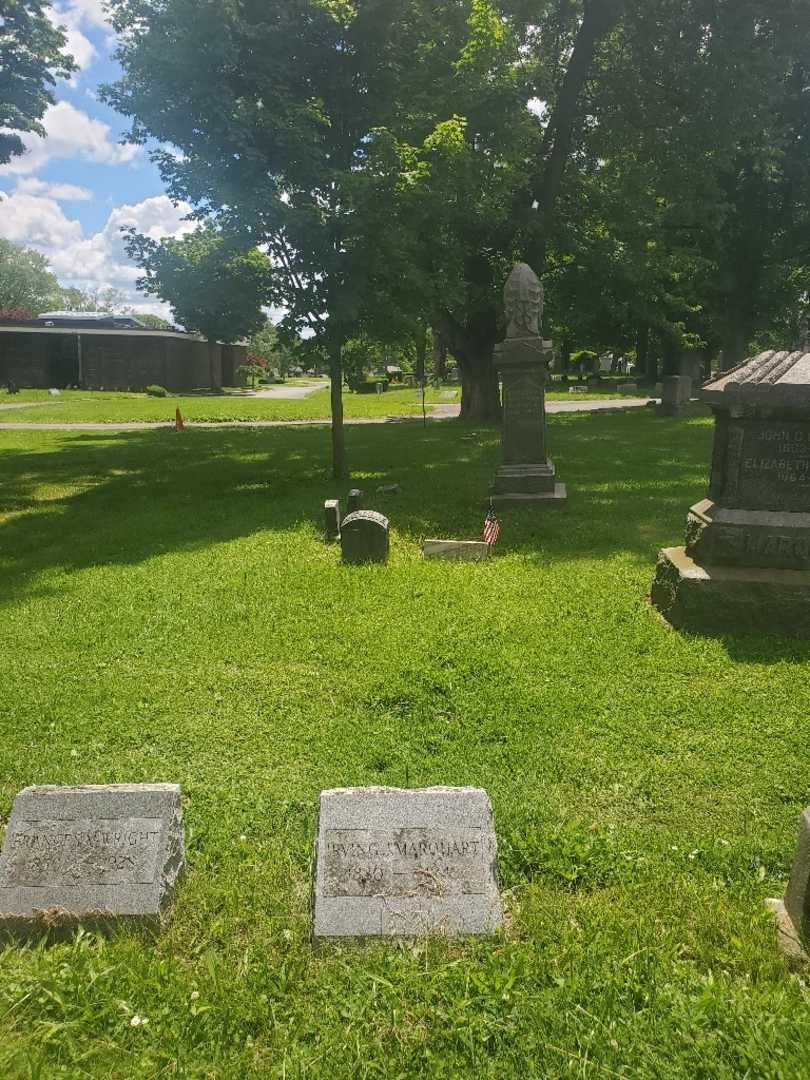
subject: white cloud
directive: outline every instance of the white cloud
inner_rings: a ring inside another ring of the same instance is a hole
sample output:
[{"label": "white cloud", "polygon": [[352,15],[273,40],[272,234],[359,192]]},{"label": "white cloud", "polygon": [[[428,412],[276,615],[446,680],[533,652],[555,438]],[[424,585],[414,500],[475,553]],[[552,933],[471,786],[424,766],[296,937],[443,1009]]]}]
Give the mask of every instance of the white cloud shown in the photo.
[{"label": "white cloud", "polygon": [[71,0],[65,7],[79,20],[89,26],[107,29],[108,24],[104,11],[103,0]]},{"label": "white cloud", "polygon": [[81,72],[92,64],[97,55],[96,47],[81,30],[82,14],[75,5],[48,9],[48,16],[53,24],[62,28],[66,35],[65,51],[76,61],[79,70],[69,79],[69,84],[75,87],[78,83]]},{"label": "white cloud", "polygon": [[19,193],[25,193],[39,195],[59,201],[90,201],[93,197],[93,193],[87,188],[67,183],[49,183],[34,177],[25,177],[18,181],[15,191]]},{"label": "white cloud", "polygon": [[86,237],[79,221],[67,217],[54,198],[30,193],[17,187],[2,203],[3,211],[0,215],[0,236],[39,250],[48,258],[51,268],[62,285],[88,289],[115,288],[125,293],[129,302],[140,309],[163,315],[167,314],[167,307],[136,291],[135,282],[141,271],[126,255],[120,230],[124,226],[134,226],[137,231],[157,240],[167,236],[179,236],[194,230],[196,223],[182,220],[191,210],[184,202],[175,207],[166,195],[152,197],[135,204],[116,207],[101,230]]},{"label": "white cloud", "polygon": [[130,162],[140,150],[137,146],[116,144],[112,139],[109,125],[92,118],[66,101],[60,101],[48,108],[43,119],[43,123],[46,133],[45,137],[29,134],[22,136],[27,152],[0,167],[0,174],[28,174],[36,172],[51,160],[78,158],[96,163],[114,165]]}]

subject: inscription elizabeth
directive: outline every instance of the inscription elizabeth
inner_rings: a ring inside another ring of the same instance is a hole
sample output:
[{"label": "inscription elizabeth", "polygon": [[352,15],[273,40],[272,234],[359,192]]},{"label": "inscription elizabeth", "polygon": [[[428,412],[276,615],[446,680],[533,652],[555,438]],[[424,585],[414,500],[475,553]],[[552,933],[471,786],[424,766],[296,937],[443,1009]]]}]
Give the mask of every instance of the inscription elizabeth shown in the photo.
[{"label": "inscription elizabeth", "polygon": [[485,895],[492,875],[493,841],[485,837],[481,829],[404,828],[396,830],[328,829],[325,835],[325,860],[324,895],[329,897],[374,896],[387,897],[473,895]]}]

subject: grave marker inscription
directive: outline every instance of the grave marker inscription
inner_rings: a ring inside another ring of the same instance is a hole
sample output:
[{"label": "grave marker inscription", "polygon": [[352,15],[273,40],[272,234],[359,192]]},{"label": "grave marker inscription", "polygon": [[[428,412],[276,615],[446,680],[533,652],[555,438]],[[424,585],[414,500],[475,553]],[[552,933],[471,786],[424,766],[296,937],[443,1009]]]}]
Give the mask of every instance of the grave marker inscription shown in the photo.
[{"label": "grave marker inscription", "polygon": [[316,938],[351,936],[418,936],[434,933],[457,934],[490,934],[503,924],[496,868],[497,852],[492,813],[486,791],[468,788],[435,788],[416,790],[385,788],[357,788],[321,792],[316,861],[314,932]]},{"label": "grave marker inscription", "polygon": [[158,916],[185,865],[179,786],[169,784],[62,787],[42,786],[25,788],[15,798],[0,858],[0,926],[37,922],[42,912],[59,911],[64,918]]}]

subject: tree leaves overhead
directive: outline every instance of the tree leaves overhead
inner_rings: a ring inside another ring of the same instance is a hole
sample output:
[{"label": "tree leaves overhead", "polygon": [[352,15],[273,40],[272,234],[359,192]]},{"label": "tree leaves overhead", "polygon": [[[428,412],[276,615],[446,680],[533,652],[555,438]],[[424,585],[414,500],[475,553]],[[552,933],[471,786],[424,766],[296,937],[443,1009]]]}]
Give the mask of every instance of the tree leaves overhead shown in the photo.
[{"label": "tree leaves overhead", "polygon": [[75,61],[63,51],[66,39],[63,31],[52,23],[48,15],[51,5],[45,0],[4,0],[0,12],[0,164],[8,163],[12,157],[22,154],[25,148],[21,135],[27,133],[45,135],[41,122],[48,105],[55,101],[52,90],[57,78],[67,78],[76,68]]}]

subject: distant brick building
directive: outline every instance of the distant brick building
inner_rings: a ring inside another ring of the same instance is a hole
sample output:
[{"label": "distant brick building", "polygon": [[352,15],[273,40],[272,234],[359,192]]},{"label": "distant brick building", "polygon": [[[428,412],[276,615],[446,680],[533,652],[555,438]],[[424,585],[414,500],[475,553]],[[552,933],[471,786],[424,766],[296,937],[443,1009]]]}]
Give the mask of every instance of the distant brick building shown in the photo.
[{"label": "distant brick building", "polygon": [[56,313],[30,320],[0,320],[0,383],[14,382],[21,387],[43,388],[76,386],[88,389],[143,390],[148,385],[158,384],[175,391],[236,385],[242,381],[236,372],[247,356],[246,345],[210,345],[198,336],[174,331],[152,330],[127,317]]}]

